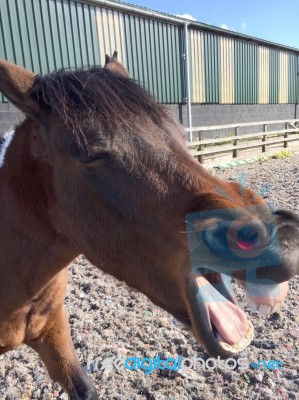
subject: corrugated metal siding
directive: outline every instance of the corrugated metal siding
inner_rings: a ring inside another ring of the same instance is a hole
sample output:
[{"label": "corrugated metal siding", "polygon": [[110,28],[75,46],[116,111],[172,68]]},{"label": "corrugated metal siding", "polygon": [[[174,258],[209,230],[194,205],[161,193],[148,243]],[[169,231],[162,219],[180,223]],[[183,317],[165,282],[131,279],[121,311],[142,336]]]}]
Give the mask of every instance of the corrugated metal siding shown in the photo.
[{"label": "corrugated metal siding", "polygon": [[[0,0],[0,57],[24,66],[38,73],[47,73],[63,67],[78,67],[104,64],[105,55],[118,51],[119,59],[128,69],[131,75],[143,85],[162,103],[180,103],[184,101],[185,94],[186,62],[181,60],[181,55],[184,51],[184,27],[169,23],[85,3],[84,0]],[[297,75],[299,67],[299,55],[288,51],[279,50],[238,39],[230,38],[192,27],[188,30],[190,34],[191,88],[193,103],[247,104],[286,103],[295,103],[299,97],[299,79]]]},{"label": "corrugated metal siding", "polygon": [[269,49],[264,47],[259,47],[258,52],[259,65],[258,72],[258,102],[261,104],[267,104],[269,101]]},{"label": "corrugated metal siding", "polygon": [[221,82],[220,99],[220,103],[225,104],[233,104],[235,100],[234,81],[234,42],[231,38],[220,38],[221,60]]},{"label": "corrugated metal siding", "polygon": [[71,0],[1,0],[0,5],[1,30],[0,39],[0,57],[23,66],[37,73],[47,73],[63,67],[78,67],[104,64],[106,54],[112,54],[114,50],[118,51],[119,59],[128,68],[131,75],[147,88],[159,101],[167,103],[179,103],[183,101],[182,63],[181,58],[183,28],[178,26],[151,20]]},{"label": "corrugated metal siding", "polygon": [[284,52],[280,52],[280,71],[279,78],[280,76],[279,85],[279,103],[288,103],[288,98],[289,68],[289,58],[288,53]]},{"label": "corrugated metal siding", "polygon": [[291,103],[296,103],[299,98],[299,92],[297,95],[299,76],[296,74],[299,73],[299,57],[294,54],[289,54],[289,61],[288,82],[288,102]]},{"label": "corrugated metal siding", "polygon": [[112,55],[115,50],[119,51],[118,52],[118,60],[127,66],[125,45],[124,14],[117,11],[109,10],[104,8],[96,7],[96,12],[97,30],[100,53],[100,61],[98,64],[104,65],[105,61],[105,54]]},{"label": "corrugated metal siding", "polygon": [[181,103],[183,100],[182,61],[181,62],[183,28],[162,22],[131,15],[125,13],[124,21],[127,67],[131,76],[136,79],[148,89],[160,102],[167,103]]},{"label": "corrugated metal siding", "polygon": [[48,73],[63,67],[77,67],[94,65],[100,63],[96,18],[96,8],[92,5],[66,0],[1,0],[0,7],[1,30],[0,35],[0,57],[32,70],[36,73]]},{"label": "corrugated metal siding", "polygon": [[258,61],[258,49],[257,45],[240,41],[236,41],[235,44],[235,102],[238,104],[255,104],[258,100],[257,96],[258,92],[258,75],[257,71]]},{"label": "corrugated metal siding", "polygon": [[206,103],[219,103],[220,98],[219,94],[220,88],[220,50],[219,45],[220,37],[216,35],[204,32],[203,36],[204,44],[204,65],[205,79]]},{"label": "corrugated metal siding", "polygon": [[276,50],[270,48],[269,53],[270,53],[269,60],[269,83],[270,87],[269,94],[269,103],[273,104],[275,103],[279,103],[279,94],[280,76],[279,78],[280,70],[280,52]]},{"label": "corrugated metal siding", "polygon": [[191,30],[190,35],[190,47],[191,69],[191,79],[192,97],[191,101],[194,103],[205,103],[206,99],[205,92],[205,82],[204,75],[205,77],[204,68],[204,47],[203,32]]}]

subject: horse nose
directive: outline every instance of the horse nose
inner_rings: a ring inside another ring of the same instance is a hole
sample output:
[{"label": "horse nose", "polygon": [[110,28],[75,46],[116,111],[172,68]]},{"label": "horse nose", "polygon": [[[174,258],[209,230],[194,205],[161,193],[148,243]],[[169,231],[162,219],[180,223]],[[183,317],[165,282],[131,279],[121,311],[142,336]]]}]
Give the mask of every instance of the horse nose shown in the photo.
[{"label": "horse nose", "polygon": [[299,225],[299,217],[295,212],[287,210],[281,209],[274,211],[274,214],[278,217],[280,222],[292,222]]}]

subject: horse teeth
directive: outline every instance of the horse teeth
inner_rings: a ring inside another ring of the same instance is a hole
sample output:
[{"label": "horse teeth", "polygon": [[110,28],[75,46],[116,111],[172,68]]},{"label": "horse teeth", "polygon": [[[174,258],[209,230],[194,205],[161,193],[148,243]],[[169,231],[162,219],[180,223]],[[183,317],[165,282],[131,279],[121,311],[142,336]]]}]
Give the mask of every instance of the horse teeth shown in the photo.
[{"label": "horse teeth", "polygon": [[273,306],[271,310],[271,314],[276,312],[280,310],[282,302],[279,302],[277,303]]},{"label": "horse teeth", "polygon": [[247,295],[246,299],[248,306],[254,311],[258,311],[256,303],[250,298]]},{"label": "horse teeth", "polygon": [[262,304],[258,306],[258,311],[262,314],[267,315],[271,313],[271,307],[270,305]]},{"label": "horse teeth", "polygon": [[266,315],[272,314],[280,310],[282,302],[280,302],[276,303],[272,308],[270,305],[264,304],[257,305],[251,298],[247,296],[246,299],[248,305],[252,310],[260,313]]}]

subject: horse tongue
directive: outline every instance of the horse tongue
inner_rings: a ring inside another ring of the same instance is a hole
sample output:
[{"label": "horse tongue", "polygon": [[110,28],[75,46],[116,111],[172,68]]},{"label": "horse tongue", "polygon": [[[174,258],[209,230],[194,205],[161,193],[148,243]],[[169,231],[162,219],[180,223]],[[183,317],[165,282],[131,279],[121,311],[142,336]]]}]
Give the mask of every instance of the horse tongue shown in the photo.
[{"label": "horse tongue", "polygon": [[197,276],[196,279],[198,285],[202,293],[202,297],[209,311],[210,318],[211,322],[218,332],[224,341],[230,345],[234,345],[240,342],[242,338],[246,337],[249,327],[247,319],[245,314],[239,307],[228,300],[221,294],[202,276]]},{"label": "horse tongue", "polygon": [[239,307],[234,304],[227,301],[225,302],[208,303],[208,307],[210,318],[212,323],[215,327],[224,341],[231,345],[234,345],[240,342],[242,338],[246,337],[249,327],[247,319],[245,314]]}]

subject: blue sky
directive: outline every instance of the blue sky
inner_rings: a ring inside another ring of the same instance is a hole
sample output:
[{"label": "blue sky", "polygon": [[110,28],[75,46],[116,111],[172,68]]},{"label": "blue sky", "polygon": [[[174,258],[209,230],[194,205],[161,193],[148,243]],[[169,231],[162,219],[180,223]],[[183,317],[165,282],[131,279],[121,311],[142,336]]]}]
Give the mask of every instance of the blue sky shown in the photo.
[{"label": "blue sky", "polygon": [[151,9],[176,15],[188,14],[200,22],[206,23],[225,28],[241,33],[282,44],[299,49],[299,0],[225,0],[188,0],[184,1],[162,0],[126,0],[130,3],[146,7]]}]

